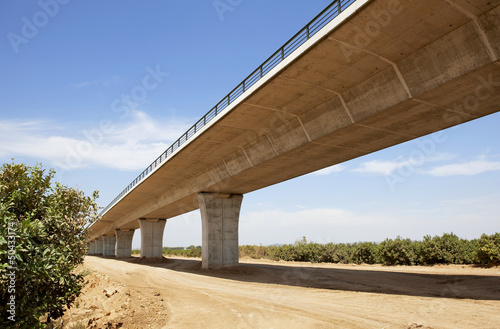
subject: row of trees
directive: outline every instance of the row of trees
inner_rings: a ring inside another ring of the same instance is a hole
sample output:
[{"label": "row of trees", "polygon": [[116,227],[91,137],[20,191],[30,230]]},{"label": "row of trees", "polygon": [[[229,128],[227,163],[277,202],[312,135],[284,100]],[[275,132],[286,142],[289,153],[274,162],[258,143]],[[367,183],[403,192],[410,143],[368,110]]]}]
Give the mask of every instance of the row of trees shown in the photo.
[{"label": "row of trees", "polygon": [[[333,244],[335,243],[321,244],[309,242],[304,238],[296,243],[278,246],[266,246],[244,245],[239,247],[239,256],[257,259],[265,258],[276,260],[309,262],[318,263],[322,262],[329,263],[338,263],[402,265],[464,264],[476,264],[481,265],[500,264],[500,233],[489,235],[484,234],[478,239],[470,240],[462,239],[452,233],[439,236],[425,236],[422,241],[415,241],[398,237],[394,239],[387,239],[380,243],[368,242]],[[171,248],[163,247],[163,254],[169,256],[201,257],[201,246],[191,246],[187,248],[179,247]]]},{"label": "row of trees", "polygon": [[415,241],[398,237],[394,239],[387,239],[380,243],[366,242],[333,244],[335,243],[322,244],[307,242],[305,237],[294,244],[278,246],[240,246],[240,255],[255,258],[267,258],[277,260],[312,262],[371,264],[402,265],[464,264],[478,264],[483,265],[500,264],[500,233],[489,235],[484,234],[478,239],[470,240],[462,239],[452,233],[439,236],[425,236],[422,241]]},{"label": "row of trees", "polygon": [[201,246],[195,246],[193,245],[187,248],[181,247],[164,247],[163,250],[163,255],[174,256],[191,257],[195,257],[200,258],[202,255],[202,251]]}]

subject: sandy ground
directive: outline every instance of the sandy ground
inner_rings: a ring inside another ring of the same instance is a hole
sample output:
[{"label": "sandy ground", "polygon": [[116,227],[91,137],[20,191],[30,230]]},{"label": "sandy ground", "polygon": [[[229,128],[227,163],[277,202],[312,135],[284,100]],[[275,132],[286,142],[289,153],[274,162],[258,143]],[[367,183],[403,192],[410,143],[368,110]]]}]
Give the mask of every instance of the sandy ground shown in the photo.
[{"label": "sandy ground", "polygon": [[78,306],[70,309],[65,317],[66,328],[300,328],[500,328],[500,268],[481,268],[465,266],[401,267],[339,265],[243,260],[238,268],[215,271],[202,270],[200,260],[176,258],[147,262],[134,257],[125,261],[87,255],[84,265],[93,272],[85,278],[89,281],[78,301]]}]

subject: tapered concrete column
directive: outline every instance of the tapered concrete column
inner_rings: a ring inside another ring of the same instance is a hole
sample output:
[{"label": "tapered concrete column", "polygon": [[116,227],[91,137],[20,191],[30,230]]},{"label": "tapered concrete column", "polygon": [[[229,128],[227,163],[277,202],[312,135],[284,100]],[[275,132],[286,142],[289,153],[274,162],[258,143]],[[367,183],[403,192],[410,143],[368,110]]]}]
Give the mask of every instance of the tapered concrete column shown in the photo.
[{"label": "tapered concrete column", "polygon": [[166,223],[166,219],[140,219],[139,221],[141,232],[141,257],[156,258],[162,258],[163,238],[164,228]]},{"label": "tapered concrete column", "polygon": [[238,228],[240,211],[243,195],[226,195],[220,196],[209,193],[199,193],[198,198],[202,221],[202,268],[207,269],[214,269],[235,266],[239,263],[238,244]]},{"label": "tapered concrete column", "polygon": [[95,253],[95,241],[90,241],[89,253],[90,255],[94,255]]},{"label": "tapered concrete column", "polygon": [[115,229],[116,237],[116,257],[119,258],[131,257],[132,245],[133,236],[135,231],[134,229],[125,229],[127,230],[119,229]]},{"label": "tapered concrete column", "polygon": [[95,254],[98,255],[102,255],[103,253],[103,242],[102,238],[100,239],[96,239],[95,242]]},{"label": "tapered concrete column", "polygon": [[106,256],[114,256],[115,254],[115,248],[116,240],[116,236],[108,236],[104,235],[102,236],[103,240],[103,255]]}]

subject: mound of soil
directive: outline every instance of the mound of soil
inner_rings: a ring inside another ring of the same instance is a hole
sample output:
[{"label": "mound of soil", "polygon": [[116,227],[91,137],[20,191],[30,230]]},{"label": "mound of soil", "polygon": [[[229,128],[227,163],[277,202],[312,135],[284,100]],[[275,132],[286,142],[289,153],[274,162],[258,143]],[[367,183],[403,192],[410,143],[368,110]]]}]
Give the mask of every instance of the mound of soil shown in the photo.
[{"label": "mound of soil", "polygon": [[155,329],[158,325],[166,324],[168,317],[163,297],[160,292],[153,292],[153,299],[149,293],[147,298],[136,289],[132,289],[125,284],[114,281],[105,274],[90,270],[90,274],[86,276],[86,283],[74,306],[67,311],[63,317],[63,328],[71,329],[82,328],[88,329],[93,328],[105,328],[109,329],[122,328],[147,328],[154,324]]}]

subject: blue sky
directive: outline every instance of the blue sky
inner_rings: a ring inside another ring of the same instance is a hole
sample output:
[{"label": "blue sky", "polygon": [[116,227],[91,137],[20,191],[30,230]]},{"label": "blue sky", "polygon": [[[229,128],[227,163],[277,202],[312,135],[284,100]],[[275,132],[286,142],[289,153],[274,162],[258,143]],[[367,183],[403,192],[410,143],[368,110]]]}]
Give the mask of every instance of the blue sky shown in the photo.
[{"label": "blue sky", "polygon": [[[266,0],[138,1],[57,0],[25,1],[6,0],[0,4],[0,160],[43,164],[47,168],[56,168],[58,182],[86,191],[100,190],[99,206],[104,207],[177,138],[328,4],[328,0]],[[500,232],[500,130],[500,114],[495,114],[465,124],[245,195],[240,219],[240,244],[292,243],[304,236],[315,242],[379,241],[399,235],[415,239],[451,231],[464,238],[477,238],[482,233]],[[199,210],[167,221],[163,245],[170,246],[201,245],[201,222]],[[134,239],[134,248],[140,245],[138,231]]]}]

